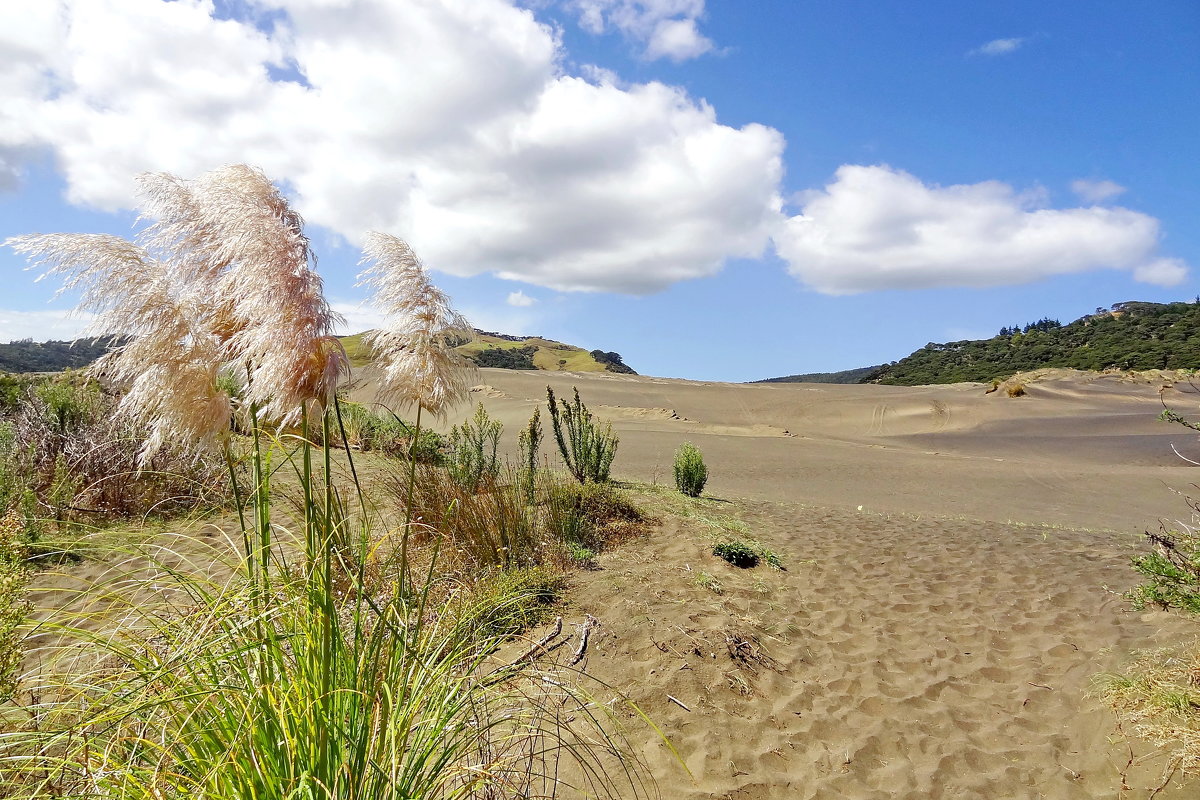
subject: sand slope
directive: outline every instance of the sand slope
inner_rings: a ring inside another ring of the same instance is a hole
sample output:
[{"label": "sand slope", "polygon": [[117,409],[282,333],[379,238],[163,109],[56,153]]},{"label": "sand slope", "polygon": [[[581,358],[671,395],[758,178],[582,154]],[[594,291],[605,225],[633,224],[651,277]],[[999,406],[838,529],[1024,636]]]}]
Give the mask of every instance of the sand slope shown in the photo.
[{"label": "sand slope", "polygon": [[[1142,530],[1188,511],[1180,495],[1199,475],[1170,449],[1200,458],[1200,442],[1184,429],[1158,421],[1161,385],[1059,371],[1042,374],[1019,399],[972,384],[931,387],[723,384],[638,377],[483,370],[475,397],[504,422],[509,446],[550,382],[561,398],[577,385],[586,403],[622,436],[615,475],[668,485],[673,451],[685,439],[701,447],[712,472],[709,487],[713,513],[735,513],[750,522],[751,534],[781,555],[788,571],[738,570],[711,556],[709,532],[693,522],[669,517],[654,535],[601,558],[601,569],[578,576],[574,614],[592,613],[603,621],[587,663],[588,673],[628,692],[664,729],[695,777],[691,781],[648,732],[641,739],[666,798],[1050,798],[1147,797],[1160,783],[1165,763],[1143,744],[1126,742],[1090,690],[1093,674],[1119,669],[1132,649],[1163,645],[1197,633],[1196,623],[1163,613],[1133,613],[1118,595],[1136,580],[1128,562]],[[1175,780],[1157,798],[1200,797],[1200,786]],[[1196,398],[1172,389],[1163,396],[1184,411]],[[697,584],[702,570],[723,584],[720,596]]]}]

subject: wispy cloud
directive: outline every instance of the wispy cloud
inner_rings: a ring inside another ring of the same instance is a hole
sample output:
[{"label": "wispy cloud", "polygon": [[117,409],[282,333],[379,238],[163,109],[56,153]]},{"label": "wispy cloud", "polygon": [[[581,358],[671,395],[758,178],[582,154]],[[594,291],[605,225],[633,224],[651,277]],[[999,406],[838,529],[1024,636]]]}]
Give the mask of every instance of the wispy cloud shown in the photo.
[{"label": "wispy cloud", "polygon": [[698,21],[704,14],[705,0],[573,0],[570,4],[578,14],[581,26],[590,32],[600,34],[611,28],[618,30],[626,37],[644,45],[644,57],[649,60],[666,58],[677,63],[698,57],[714,49],[714,43],[699,31]]},{"label": "wispy cloud", "polygon": [[1011,38],[1001,38],[992,40],[975,49],[969,51],[968,55],[998,56],[1014,52],[1029,41],[1029,37],[1015,37]]},{"label": "wispy cloud", "polygon": [[1126,188],[1110,180],[1097,180],[1079,179],[1071,182],[1071,189],[1083,202],[1099,203],[1117,196],[1125,192]]}]

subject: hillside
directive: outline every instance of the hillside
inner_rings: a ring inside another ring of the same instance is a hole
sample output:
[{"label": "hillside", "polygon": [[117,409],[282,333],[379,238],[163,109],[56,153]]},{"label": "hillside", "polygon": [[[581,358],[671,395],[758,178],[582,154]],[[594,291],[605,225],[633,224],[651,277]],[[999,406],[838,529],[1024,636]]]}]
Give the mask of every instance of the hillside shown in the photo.
[{"label": "hillside", "polygon": [[942,344],[932,343],[893,364],[881,366],[861,381],[904,386],[990,380],[1044,367],[1064,367],[1084,370],[1125,369],[1200,369],[1200,303],[1173,303],[1165,304],[1131,301],[1117,304],[1064,325],[1048,318],[1021,327],[1005,328],[996,336],[985,340],[965,340]]},{"label": "hillside", "polygon": [[863,367],[835,372],[806,373],[758,380],[750,383],[813,383],[836,384],[855,384],[862,383],[864,378],[887,365],[876,365],[878,366]]},{"label": "hillside", "polygon": [[[479,366],[523,370],[538,370],[586,372],[611,372],[625,374],[638,374],[623,362],[619,353],[598,350],[588,351],[575,346],[539,337],[519,337],[477,330],[475,340],[459,346],[457,350]],[[369,361],[369,356],[362,344],[363,333],[341,338],[354,366],[361,366]]]},{"label": "hillside", "polygon": [[0,344],[0,371],[14,373],[43,372],[53,372],[84,367],[104,354],[109,348],[107,341],[84,340],[35,342],[29,339]]}]

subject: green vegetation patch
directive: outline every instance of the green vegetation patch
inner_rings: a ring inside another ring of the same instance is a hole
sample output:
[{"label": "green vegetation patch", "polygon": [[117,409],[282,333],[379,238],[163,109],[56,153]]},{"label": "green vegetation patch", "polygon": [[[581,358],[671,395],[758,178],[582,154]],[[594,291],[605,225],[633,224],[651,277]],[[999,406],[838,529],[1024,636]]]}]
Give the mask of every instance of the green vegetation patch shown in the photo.
[{"label": "green vegetation patch", "polygon": [[965,340],[941,344],[933,342],[897,362],[882,366],[861,381],[902,385],[938,384],[968,381],[983,382],[1049,366],[1085,370],[1123,369],[1127,370],[1186,369],[1200,368],[1200,303],[1121,302],[1062,326],[1057,320],[1044,319],[1026,325],[1002,328],[997,336],[984,340]]}]

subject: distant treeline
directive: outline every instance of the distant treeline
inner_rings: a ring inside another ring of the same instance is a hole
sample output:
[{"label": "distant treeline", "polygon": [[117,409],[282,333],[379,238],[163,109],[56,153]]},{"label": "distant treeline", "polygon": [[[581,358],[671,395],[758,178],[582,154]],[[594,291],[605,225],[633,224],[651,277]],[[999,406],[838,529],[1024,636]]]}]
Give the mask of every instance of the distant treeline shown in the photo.
[{"label": "distant treeline", "polygon": [[884,365],[864,367],[836,372],[807,373],[759,380],[751,383],[814,383],[837,384],[854,384],[861,383],[865,377],[879,369]]},{"label": "distant treeline", "polygon": [[1102,308],[1066,325],[1046,318],[1026,325],[1002,328],[997,336],[984,340],[968,340],[939,344],[934,342],[896,362],[876,368],[860,381],[888,384],[915,385],[989,380],[1044,367],[1061,367],[1085,370],[1126,369],[1130,370],[1200,368],[1200,297],[1197,302],[1160,304],[1134,301],[1118,303],[1108,309]]},{"label": "distant treeline", "polygon": [[110,347],[110,340],[90,340],[34,342],[31,338],[0,345],[0,371],[14,373],[41,372],[53,372],[84,367],[106,353]]}]

